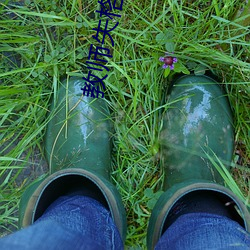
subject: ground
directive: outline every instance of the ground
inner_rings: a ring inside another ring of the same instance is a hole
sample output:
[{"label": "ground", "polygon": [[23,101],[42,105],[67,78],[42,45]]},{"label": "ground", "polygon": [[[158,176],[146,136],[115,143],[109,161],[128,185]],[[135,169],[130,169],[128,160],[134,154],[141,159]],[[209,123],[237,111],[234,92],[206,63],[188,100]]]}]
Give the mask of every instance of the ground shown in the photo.
[{"label": "ground", "polygon": [[[109,38],[105,38],[104,47],[109,48],[112,56],[105,65],[109,70],[104,81],[106,89],[105,96],[109,104],[114,123],[114,144],[112,165],[113,169],[112,178],[121,195],[127,212],[128,228],[126,246],[135,249],[145,249],[146,229],[151,210],[161,191],[162,179],[162,168],[159,163],[160,150],[158,137],[161,125],[160,114],[170,106],[163,102],[165,91],[169,85],[174,74],[179,72],[201,74],[212,72],[225,89],[233,111],[235,127],[235,150],[231,173],[234,178],[229,184],[229,188],[234,186],[236,181],[248,206],[250,195],[249,183],[250,175],[250,101],[249,20],[249,1],[241,0],[206,1],[194,0],[175,1],[133,0],[124,2],[122,10],[115,11],[122,17],[114,17],[113,23],[119,22],[118,26],[110,33],[115,44]],[[95,12],[98,8],[97,0],[84,1],[54,0],[16,1],[2,0],[0,4],[0,132],[0,233],[4,235],[16,229],[20,196],[27,186],[37,177],[49,170],[43,154],[43,138],[46,126],[49,103],[55,94],[61,80],[71,76],[86,76],[88,71],[86,62],[91,44],[98,46],[98,41],[91,36],[96,34],[93,28],[98,28],[99,13]],[[162,68],[162,62],[158,59],[164,56],[166,51],[179,60],[173,70]],[[104,71],[99,76],[104,77]]]}]

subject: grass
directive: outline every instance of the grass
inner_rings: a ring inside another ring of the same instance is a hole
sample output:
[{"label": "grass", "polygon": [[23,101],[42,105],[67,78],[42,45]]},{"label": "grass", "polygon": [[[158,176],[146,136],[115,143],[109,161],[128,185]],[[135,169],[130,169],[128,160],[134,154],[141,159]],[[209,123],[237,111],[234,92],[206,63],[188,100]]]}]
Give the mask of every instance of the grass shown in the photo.
[{"label": "grass", "polygon": [[[127,213],[128,229],[126,245],[132,249],[145,249],[147,224],[153,206],[160,193],[163,178],[161,166],[159,164],[159,143],[158,138],[161,125],[160,112],[167,109],[169,104],[162,102],[165,90],[173,77],[173,71],[165,79],[164,72],[158,59],[167,50],[173,50],[180,64],[179,71],[201,73],[211,71],[217,76],[227,91],[233,111],[235,124],[235,152],[232,173],[234,180],[228,179],[227,185],[235,188],[235,180],[245,200],[249,202],[250,192],[250,102],[250,72],[249,49],[249,7],[244,0],[202,1],[173,1],[136,0],[123,2],[122,18],[116,18],[119,23],[118,27],[111,32],[115,44],[113,48],[109,39],[105,39],[105,46],[111,48],[113,55],[107,65],[110,70],[105,82],[107,90],[106,96],[114,118],[114,127],[113,172],[112,177],[122,196]],[[20,179],[20,177],[28,165],[38,169],[41,160],[34,160],[35,157],[43,158],[43,137],[47,121],[46,117],[50,98],[56,95],[59,82],[64,78],[74,75],[82,76],[87,73],[86,65],[90,44],[99,45],[92,37],[95,33],[92,29],[98,27],[97,1],[67,0],[47,0],[25,1],[25,6],[20,5],[20,1],[5,1],[0,2],[0,132],[0,228],[3,235],[15,229],[19,199],[27,184],[36,177],[32,174]]]}]

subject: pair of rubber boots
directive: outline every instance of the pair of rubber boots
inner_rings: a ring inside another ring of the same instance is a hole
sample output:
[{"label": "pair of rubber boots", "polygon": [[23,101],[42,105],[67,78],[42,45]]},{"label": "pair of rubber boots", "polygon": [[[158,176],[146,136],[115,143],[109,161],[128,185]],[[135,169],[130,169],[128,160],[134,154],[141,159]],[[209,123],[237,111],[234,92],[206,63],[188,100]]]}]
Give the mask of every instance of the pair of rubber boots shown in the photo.
[{"label": "pair of rubber boots", "polygon": [[[206,76],[195,76],[191,75],[181,77],[174,82],[168,100],[169,105],[162,117],[162,128],[160,136],[162,165],[165,171],[164,186],[164,192],[153,209],[149,224],[147,244],[149,249],[153,249],[164,232],[173,221],[173,211],[182,200],[197,195],[203,199],[213,196],[218,198],[222,204],[229,205],[232,214],[236,214],[236,207],[241,216],[235,218],[248,232],[250,228],[250,216],[246,207],[240,199],[224,185],[224,181],[215,166],[219,159],[229,167],[232,158],[234,143],[234,134],[231,110],[227,99],[220,87],[214,80]],[[112,124],[106,101],[100,98],[99,99],[83,96],[80,90],[84,81],[80,78],[72,78],[68,81],[65,81],[59,89],[57,96],[51,105],[50,120],[47,126],[45,141],[45,150],[50,169],[50,174],[29,187],[23,195],[20,204],[20,228],[25,227],[34,223],[44,212],[48,206],[60,196],[76,192],[95,198],[110,210],[113,219],[124,242],[126,235],[126,215],[120,195],[110,180]]]}]

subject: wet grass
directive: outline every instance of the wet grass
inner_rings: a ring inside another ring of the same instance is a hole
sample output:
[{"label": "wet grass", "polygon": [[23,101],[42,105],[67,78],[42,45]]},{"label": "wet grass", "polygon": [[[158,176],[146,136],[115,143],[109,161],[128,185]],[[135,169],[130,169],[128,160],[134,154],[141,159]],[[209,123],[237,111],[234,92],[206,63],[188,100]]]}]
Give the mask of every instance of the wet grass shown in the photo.
[{"label": "wet grass", "polygon": [[[111,34],[115,44],[113,48],[109,39],[105,39],[105,46],[112,50],[113,58],[109,58],[107,66],[110,70],[104,84],[107,89],[106,96],[113,114],[114,126],[113,172],[112,177],[122,196],[127,213],[128,231],[126,245],[135,249],[145,248],[146,229],[152,208],[160,192],[163,178],[161,166],[159,164],[159,142],[158,138],[161,124],[160,111],[168,109],[168,104],[162,102],[165,90],[173,77],[173,71],[165,78],[159,57],[164,55],[165,51],[173,50],[178,60],[185,68],[179,69],[200,74],[210,71],[216,75],[227,91],[234,115],[235,129],[235,150],[232,174],[247,204],[250,200],[250,122],[250,84],[249,37],[249,7],[244,0],[202,1],[157,1],[149,0],[143,1],[135,0],[124,2],[121,18],[115,18],[119,25]],[[30,181],[30,176],[24,175],[21,181],[18,179],[27,165],[33,164],[33,168],[39,167],[39,162],[33,162],[34,151],[38,149],[43,158],[43,136],[47,122],[46,117],[50,98],[54,96],[61,80],[73,75],[83,76],[87,73],[86,62],[91,44],[99,45],[92,37],[95,33],[92,29],[98,26],[97,0],[86,3],[81,0],[72,0],[50,1],[46,0],[26,1],[24,6],[18,1],[4,0],[0,4],[0,150],[0,227],[3,234],[15,229],[6,225],[12,224],[14,228],[17,221],[17,214],[20,195]],[[227,183],[235,189],[234,180]]]}]

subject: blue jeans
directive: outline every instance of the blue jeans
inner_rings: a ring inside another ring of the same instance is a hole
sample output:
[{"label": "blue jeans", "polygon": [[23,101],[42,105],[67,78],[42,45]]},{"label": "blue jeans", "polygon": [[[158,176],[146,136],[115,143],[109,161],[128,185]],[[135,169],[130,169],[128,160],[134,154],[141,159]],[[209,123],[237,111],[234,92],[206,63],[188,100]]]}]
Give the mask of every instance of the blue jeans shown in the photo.
[{"label": "blue jeans", "polygon": [[163,250],[167,249],[174,250],[193,250],[216,249],[231,250],[235,249],[240,250],[250,250],[250,234],[245,231],[238,223],[225,217],[213,214],[201,213],[189,213],[181,216],[167,229],[159,241],[155,249],[158,250]]},{"label": "blue jeans", "polygon": [[[107,250],[111,249],[118,250],[123,249],[123,244],[117,228],[114,223],[109,212],[100,203],[89,197],[77,196],[71,197],[62,197],[55,201],[39,219],[31,226],[15,233],[0,239],[0,249],[7,250],[51,250],[72,250],[90,249],[93,250]],[[210,214],[200,213],[195,213],[191,214],[186,214],[178,218],[168,229],[163,235],[156,246],[156,250],[168,249],[172,250],[217,249],[232,249],[243,250],[250,249],[250,235],[237,223],[225,217]]]},{"label": "blue jeans", "polygon": [[79,250],[100,250],[106,250],[110,249],[117,250],[123,249],[123,244],[119,232],[112,219],[110,212],[98,202],[92,198],[81,196],[74,196],[70,197],[61,197],[53,203],[39,219],[32,225],[15,233],[0,239],[0,249],[7,250]]}]

